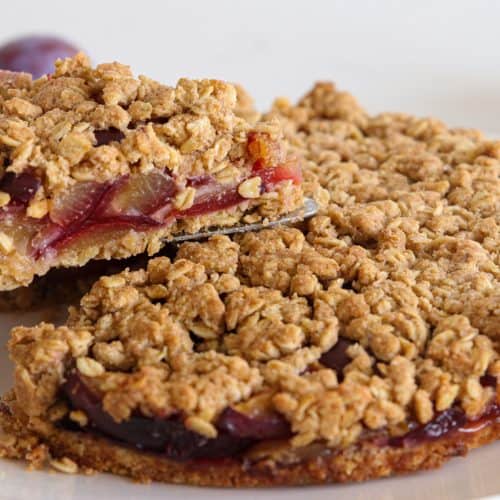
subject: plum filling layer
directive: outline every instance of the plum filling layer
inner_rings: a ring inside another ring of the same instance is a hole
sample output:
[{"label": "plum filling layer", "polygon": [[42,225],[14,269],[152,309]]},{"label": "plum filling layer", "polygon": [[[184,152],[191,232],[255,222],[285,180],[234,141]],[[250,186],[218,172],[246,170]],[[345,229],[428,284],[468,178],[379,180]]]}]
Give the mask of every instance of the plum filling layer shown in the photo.
[{"label": "plum filling layer", "polygon": [[[270,166],[262,160],[252,157],[248,172],[232,184],[222,185],[209,175],[194,176],[186,179],[182,184],[166,171],[155,169],[148,173],[124,175],[112,182],[100,183],[93,181],[78,182],[62,194],[51,200],[49,213],[40,218],[30,217],[27,208],[42,183],[32,170],[17,174],[8,171],[0,181],[0,191],[10,194],[10,203],[0,209],[0,228],[14,239],[22,241],[23,248],[16,249],[36,259],[52,256],[76,241],[95,236],[111,234],[131,229],[144,231],[172,224],[175,220],[204,215],[234,207],[249,200],[239,193],[239,185],[250,177],[261,177],[260,194],[275,190],[277,185],[285,180],[300,185],[301,177],[299,166],[294,162]],[[97,146],[113,141],[119,141],[124,137],[120,130],[110,129],[95,131]],[[176,197],[188,188],[195,190],[194,200],[183,206],[182,201],[176,203]],[[23,226],[25,234],[19,235],[17,228]]]},{"label": "plum filling layer", "polygon": [[[187,429],[182,422],[182,415],[178,414],[167,418],[151,418],[136,414],[124,422],[117,422],[102,408],[101,397],[89,387],[84,378],[76,372],[72,371],[62,389],[72,408],[84,411],[89,419],[89,428],[113,439],[132,445],[141,450],[163,453],[168,458],[176,460],[217,459],[240,455],[254,445],[266,441],[273,441],[287,439],[292,435],[289,425],[278,413],[269,413],[249,416],[229,407],[224,410],[216,422],[218,436],[212,440]],[[402,436],[389,438],[382,436],[373,440],[378,446],[409,447],[436,440],[455,432],[471,433],[500,420],[500,405],[495,401],[490,404],[482,415],[475,419],[468,419],[463,411],[457,407],[452,407],[436,415],[434,419],[424,425],[413,423],[409,424],[410,431]],[[484,386],[496,386],[496,379],[488,375],[481,379]]]},{"label": "plum filling layer", "polygon": [[250,417],[228,407],[220,416],[217,423],[218,437],[210,439],[187,429],[183,424],[181,414],[162,419],[149,418],[139,415],[135,415],[125,421],[118,423],[102,409],[100,396],[90,389],[81,376],[72,371],[63,387],[63,391],[70,401],[73,408],[84,411],[89,419],[92,428],[107,436],[132,445],[139,449],[164,453],[169,459],[182,460],[206,458],[216,459],[237,455],[258,441],[270,439],[283,439],[290,436],[290,430],[287,422],[277,414],[264,415],[257,417]]}]

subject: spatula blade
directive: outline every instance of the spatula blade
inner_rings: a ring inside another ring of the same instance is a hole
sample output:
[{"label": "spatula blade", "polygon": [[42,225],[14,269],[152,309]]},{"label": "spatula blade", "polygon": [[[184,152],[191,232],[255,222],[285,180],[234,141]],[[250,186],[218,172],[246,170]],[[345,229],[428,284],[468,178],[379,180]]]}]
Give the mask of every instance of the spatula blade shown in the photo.
[{"label": "spatula blade", "polygon": [[303,207],[287,214],[275,220],[264,223],[258,223],[244,224],[228,227],[217,227],[195,233],[178,235],[169,240],[170,243],[180,243],[185,241],[189,241],[205,239],[215,235],[225,235],[255,231],[268,228],[295,223],[313,216],[318,212],[318,205],[312,198],[305,198]]}]

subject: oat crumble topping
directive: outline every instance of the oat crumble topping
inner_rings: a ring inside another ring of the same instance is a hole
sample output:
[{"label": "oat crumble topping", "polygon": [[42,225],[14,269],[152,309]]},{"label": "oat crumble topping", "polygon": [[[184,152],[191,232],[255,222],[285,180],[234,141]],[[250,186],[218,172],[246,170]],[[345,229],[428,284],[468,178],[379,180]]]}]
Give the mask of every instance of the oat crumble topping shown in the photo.
[{"label": "oat crumble topping", "polygon": [[[15,327],[8,347],[16,366],[16,394],[20,407],[29,417],[46,419],[58,402],[57,392],[68,369],[75,365],[91,386],[102,393],[104,408],[119,422],[138,409],[145,415],[169,415],[181,410],[187,427],[211,438],[216,435],[215,419],[228,406],[259,411],[270,408],[284,416],[292,427],[294,448],[320,440],[331,447],[352,444],[364,431],[385,429],[392,436],[404,434],[411,419],[425,424],[444,409],[459,405],[470,419],[482,413],[496,391],[480,382],[482,375],[500,376],[499,346],[500,312],[498,211],[500,202],[500,142],[485,140],[479,132],[446,128],[440,121],[399,114],[368,115],[350,95],[322,82],[295,106],[280,98],[268,115],[281,122],[291,147],[304,159],[306,190],[323,204],[320,214],[295,228],[282,228],[182,245],[173,261],[163,256],[150,261],[146,269],[101,278],[71,313],[66,327],[41,324],[33,328]],[[348,363],[338,370],[327,367],[321,357],[341,341],[346,342]],[[136,90],[125,76],[122,86],[106,90],[119,103]]]},{"label": "oat crumble topping", "polygon": [[[103,182],[124,174],[165,168],[181,177],[186,174],[211,172],[214,167],[220,168],[222,162],[240,156],[252,124],[234,114],[236,110],[243,115],[252,109],[244,90],[219,80],[196,80],[180,79],[176,87],[169,87],[142,76],[136,79],[128,66],[118,63],[99,64],[94,70],[85,55],[80,54],[73,58],[57,62],[54,74],[17,87],[3,90],[3,97],[0,101],[0,158],[6,171],[20,173],[30,166],[44,180],[38,199],[53,199],[77,181],[91,180]],[[99,146],[96,132],[111,129],[120,131],[124,137]],[[279,128],[262,123],[257,127],[279,135]]]}]

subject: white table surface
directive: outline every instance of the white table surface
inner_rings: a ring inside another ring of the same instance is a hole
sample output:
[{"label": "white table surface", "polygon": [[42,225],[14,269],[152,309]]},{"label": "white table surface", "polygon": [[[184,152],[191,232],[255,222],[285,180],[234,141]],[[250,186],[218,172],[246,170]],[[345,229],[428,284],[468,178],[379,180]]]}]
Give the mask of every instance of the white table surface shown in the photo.
[{"label": "white table surface", "polygon": [[[156,0],[86,0],[82,2],[36,0],[20,2],[2,2],[0,43],[24,33],[56,33],[71,39],[89,52],[95,62],[118,60],[130,64],[135,71],[172,84],[180,77],[214,77],[243,83],[254,96],[259,107],[264,110],[277,95],[286,95],[294,100],[307,91],[315,80],[330,79],[354,93],[366,108],[375,113],[388,110],[440,117],[452,125],[477,127],[489,131],[500,131],[500,66],[498,62],[500,2],[481,0],[421,0],[417,2],[378,1],[278,0]],[[105,475],[83,477],[44,472],[25,472],[22,465],[7,461],[0,462],[0,499],[53,500],[147,498],[219,499],[295,500],[305,498],[309,500],[382,498],[393,499],[444,499],[481,498],[500,493],[498,462],[500,447],[498,443],[474,452],[465,460],[455,459],[439,471],[354,485],[301,489],[243,490],[239,492],[158,485],[138,486],[126,480]],[[0,392],[10,385],[10,366],[3,349],[0,356]],[[6,336],[10,325],[35,319],[25,314],[21,317],[0,317],[0,335]]]}]

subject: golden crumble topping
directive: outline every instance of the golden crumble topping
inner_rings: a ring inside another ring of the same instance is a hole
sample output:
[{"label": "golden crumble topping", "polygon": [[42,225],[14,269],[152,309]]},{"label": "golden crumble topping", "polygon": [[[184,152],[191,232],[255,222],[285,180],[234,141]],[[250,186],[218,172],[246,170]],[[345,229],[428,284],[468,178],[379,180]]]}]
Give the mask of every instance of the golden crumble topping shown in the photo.
[{"label": "golden crumble topping", "polygon": [[[57,62],[54,74],[32,82],[23,80],[15,86],[9,77],[1,78],[2,94],[0,101],[0,158],[6,170],[18,173],[30,167],[43,179],[43,186],[39,198],[54,198],[77,181],[89,180],[103,182],[133,172],[146,172],[154,168],[166,169],[179,177],[210,172],[224,161],[239,157],[252,127],[248,121],[241,117],[251,113],[253,106],[249,97],[243,89],[218,80],[196,80],[180,79],[176,87],[162,85],[146,77],[135,78],[129,67],[118,63],[100,64],[93,70],[84,54],[79,54],[73,58]],[[105,130],[119,131],[108,144],[99,144],[99,132]],[[276,127],[267,127],[268,131],[280,132]]]},{"label": "golden crumble topping", "polygon": [[[457,405],[471,418],[481,414],[495,395],[495,389],[481,380],[484,375],[499,377],[498,347],[500,324],[498,207],[500,200],[500,143],[485,140],[477,131],[449,129],[439,121],[398,114],[368,115],[349,94],[337,91],[333,85],[321,82],[296,107],[281,98],[269,114],[281,122],[290,146],[304,160],[306,188],[323,203],[320,214],[295,228],[281,228],[181,245],[174,260],[163,257],[151,260],[146,269],[101,278],[71,313],[67,326],[56,328],[50,325],[14,329],[9,348],[16,365],[16,394],[27,416],[46,418],[58,402],[57,392],[68,370],[76,366],[91,386],[102,392],[105,409],[118,421],[138,409],[146,415],[167,415],[181,410],[187,427],[212,438],[217,432],[215,420],[226,407],[274,409],[290,423],[295,448],[320,440],[331,446],[347,446],[367,430],[383,430],[392,436],[406,433],[410,421],[429,422],[437,413]],[[338,348],[345,350],[346,363],[330,365],[327,356]],[[116,91],[122,100],[128,84]]]}]

